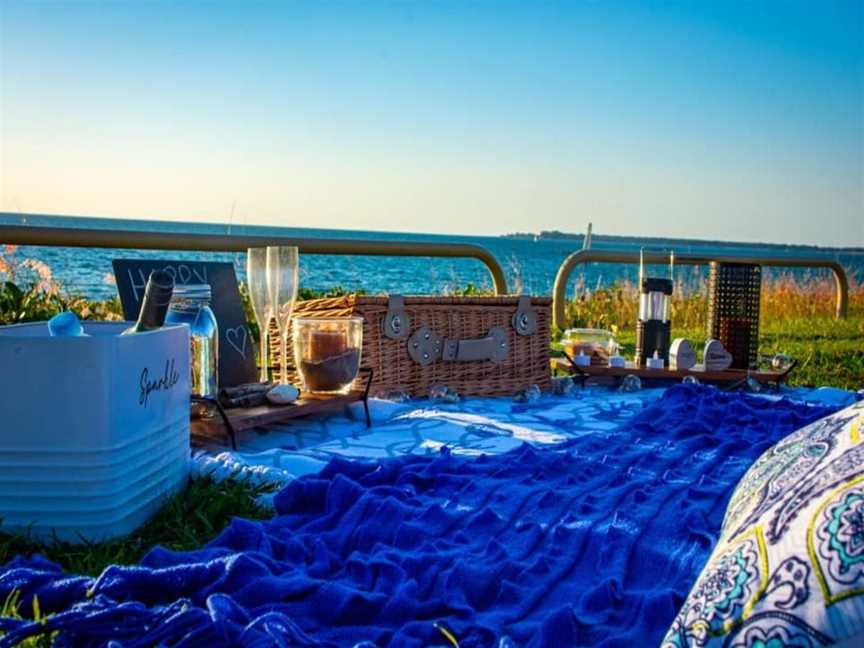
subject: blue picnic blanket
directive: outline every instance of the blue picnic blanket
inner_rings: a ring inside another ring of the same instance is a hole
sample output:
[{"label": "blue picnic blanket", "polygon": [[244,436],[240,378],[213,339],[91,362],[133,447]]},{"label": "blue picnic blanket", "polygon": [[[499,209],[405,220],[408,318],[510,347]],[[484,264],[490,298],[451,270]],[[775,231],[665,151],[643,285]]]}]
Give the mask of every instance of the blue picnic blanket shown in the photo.
[{"label": "blue picnic blanket", "polygon": [[648,404],[660,398],[665,389],[642,389],[631,393],[603,388],[573,389],[568,395],[543,394],[536,402],[518,402],[509,398],[461,398],[456,402],[449,403],[418,399],[402,402],[368,399],[372,425],[367,429],[361,403],[356,403],[344,414],[293,419],[289,425],[279,424],[241,436],[240,451],[230,451],[221,446],[196,451],[191,462],[192,475],[219,479],[229,478],[260,483],[285,484],[299,476],[320,472],[334,456],[360,459],[377,460],[407,454],[435,456],[444,446],[457,455],[501,454],[527,443],[536,446],[556,445],[587,433],[614,429],[628,422]]},{"label": "blue picnic blanket", "polygon": [[0,600],[19,590],[25,616],[35,595],[42,611],[52,614],[45,623],[0,619],[1,647],[40,632],[57,630],[59,644],[137,646],[447,646],[604,646],[657,646],[710,552],[719,531],[725,506],[735,484],[756,457],[784,436],[838,408],[724,393],[710,387],[682,385],[672,388],[622,427],[583,434],[562,444],[538,448],[525,445],[500,455],[464,456],[445,450],[434,456],[405,455],[374,461],[333,458],[320,473],[295,479],[274,498],[275,517],[261,522],[236,519],[207,547],[187,553],[154,548],[135,566],[111,566],[95,579],[64,574],[58,566],[38,557],[16,559],[0,569]]}]

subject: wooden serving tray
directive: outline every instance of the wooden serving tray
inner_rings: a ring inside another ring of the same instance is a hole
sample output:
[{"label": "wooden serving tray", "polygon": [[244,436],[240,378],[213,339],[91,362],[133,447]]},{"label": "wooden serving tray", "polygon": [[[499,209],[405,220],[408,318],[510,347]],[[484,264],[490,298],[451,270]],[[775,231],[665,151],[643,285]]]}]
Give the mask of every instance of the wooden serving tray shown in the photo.
[{"label": "wooden serving tray", "polygon": [[210,445],[216,442],[222,444],[243,432],[255,428],[288,421],[292,419],[311,415],[336,414],[352,403],[365,401],[366,395],[364,391],[358,390],[347,394],[321,395],[302,393],[297,401],[288,405],[264,405],[248,408],[236,408],[223,410],[231,429],[220,414],[204,419],[199,418],[191,420],[190,425],[191,440],[193,445]]},{"label": "wooden serving tray", "polygon": [[[729,369],[721,371],[654,369],[642,367],[622,368],[616,367],[598,366],[576,367],[567,358],[557,357],[550,360],[551,368],[565,371],[584,381],[591,378],[622,378],[628,375],[634,375],[640,378],[679,380],[687,376],[694,376],[701,382],[722,384],[738,382],[746,379],[749,371],[740,369]],[[779,386],[785,379],[795,365],[785,371],[750,371],[748,375],[761,383],[772,383]]]},{"label": "wooden serving tray", "polygon": [[195,418],[190,421],[190,437],[193,446],[211,445],[215,443],[224,444],[226,440],[230,441],[231,447],[237,451],[237,437],[239,433],[255,428],[288,421],[295,418],[314,415],[339,413],[352,403],[363,402],[366,426],[371,428],[371,422],[368,406],[368,397],[373,375],[372,369],[360,368],[360,374],[365,377],[365,385],[363,389],[352,390],[346,394],[316,394],[301,392],[300,396],[294,403],[286,405],[264,405],[248,408],[224,409],[216,399],[192,399],[211,404],[217,411],[214,416],[205,419]]}]

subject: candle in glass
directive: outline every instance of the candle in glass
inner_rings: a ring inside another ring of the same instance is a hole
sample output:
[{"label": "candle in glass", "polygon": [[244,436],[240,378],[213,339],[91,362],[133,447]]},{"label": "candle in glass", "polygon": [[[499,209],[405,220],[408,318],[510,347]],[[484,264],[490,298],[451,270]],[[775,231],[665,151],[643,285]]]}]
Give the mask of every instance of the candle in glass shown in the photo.
[{"label": "candle in glass", "polygon": [[363,322],[362,317],[328,318],[302,318],[293,319],[293,335],[294,355],[303,385],[305,390],[314,393],[344,393],[349,390],[358,373],[361,357]]},{"label": "candle in glass", "polygon": [[314,329],[310,331],[309,350],[309,359],[312,361],[319,361],[339,355],[345,352],[348,348],[346,331],[342,330]]}]

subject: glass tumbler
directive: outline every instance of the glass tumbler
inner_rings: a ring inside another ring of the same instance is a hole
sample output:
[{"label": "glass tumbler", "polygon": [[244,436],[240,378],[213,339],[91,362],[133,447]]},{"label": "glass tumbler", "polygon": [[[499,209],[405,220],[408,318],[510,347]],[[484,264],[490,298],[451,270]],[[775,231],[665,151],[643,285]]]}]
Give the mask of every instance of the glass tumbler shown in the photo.
[{"label": "glass tumbler", "polygon": [[361,358],[363,323],[363,317],[325,318],[298,317],[293,319],[293,347],[296,366],[306,392],[317,393],[347,393],[358,374]]}]

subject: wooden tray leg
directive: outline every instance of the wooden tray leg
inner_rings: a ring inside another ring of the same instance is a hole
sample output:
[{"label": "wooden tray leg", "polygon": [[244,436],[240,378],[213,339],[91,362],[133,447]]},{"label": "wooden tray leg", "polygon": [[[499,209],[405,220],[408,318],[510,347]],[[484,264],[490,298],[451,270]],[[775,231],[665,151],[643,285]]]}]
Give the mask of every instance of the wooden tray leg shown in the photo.
[{"label": "wooden tray leg", "polygon": [[224,409],[217,398],[194,396],[192,396],[190,401],[195,402],[206,403],[214,405],[224,424],[230,439],[232,450],[237,451],[236,433],[232,424]]}]

